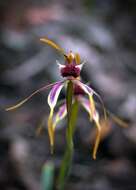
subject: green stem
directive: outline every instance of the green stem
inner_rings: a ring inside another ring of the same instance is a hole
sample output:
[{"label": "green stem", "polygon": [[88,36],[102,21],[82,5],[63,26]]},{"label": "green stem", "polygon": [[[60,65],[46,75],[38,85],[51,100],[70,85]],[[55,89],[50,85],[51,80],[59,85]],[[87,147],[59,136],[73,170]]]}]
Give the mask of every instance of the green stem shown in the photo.
[{"label": "green stem", "polygon": [[72,105],[73,89],[73,84],[70,80],[68,83],[67,90],[66,98],[67,110],[67,119],[68,123],[66,135],[67,139],[67,145],[66,149],[62,163],[60,170],[58,181],[58,188],[59,190],[63,190],[66,183],[67,179],[69,175],[70,170],[72,162],[73,154],[73,147],[74,149],[73,142],[73,136],[75,129],[76,120],[78,111],[78,104],[76,100]]},{"label": "green stem", "polygon": [[66,97],[67,112],[67,121],[68,119],[67,124],[67,134],[66,132],[67,138],[67,144],[68,148],[72,150],[73,148],[73,139],[72,128],[70,120],[71,120],[72,103],[73,89],[73,84],[70,80],[68,83]]}]

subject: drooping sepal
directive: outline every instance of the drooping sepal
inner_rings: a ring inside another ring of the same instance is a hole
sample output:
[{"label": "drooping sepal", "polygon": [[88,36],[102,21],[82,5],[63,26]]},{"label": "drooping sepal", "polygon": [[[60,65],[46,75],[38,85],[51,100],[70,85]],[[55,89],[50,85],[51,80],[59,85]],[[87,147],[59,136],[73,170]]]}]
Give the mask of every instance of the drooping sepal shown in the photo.
[{"label": "drooping sepal", "polygon": [[95,112],[96,108],[95,107],[95,103],[93,98],[94,92],[94,90],[86,85],[87,84],[83,84],[80,80],[74,80],[75,85],[79,86],[88,96],[89,97],[89,101],[90,113],[89,111],[90,115],[90,119],[93,120],[93,116]]},{"label": "drooping sepal", "polygon": [[50,142],[51,147],[51,151],[53,154],[54,144],[54,134],[53,119],[54,109],[57,103],[58,98],[62,88],[63,88],[64,84],[64,82],[60,82],[56,84],[55,84],[51,90],[48,96],[48,103],[50,107],[50,113],[48,119],[48,131]]},{"label": "drooping sepal", "polygon": [[61,105],[58,111],[55,115],[53,119],[53,129],[55,132],[55,129],[58,123],[63,119],[64,119],[67,114],[67,110],[66,103],[62,104],[64,105]]},{"label": "drooping sepal", "polygon": [[52,87],[53,86],[58,84],[59,83],[63,83],[61,82],[57,82],[47,85],[44,86],[35,91],[23,100],[21,101],[17,104],[13,106],[9,107],[4,110],[8,111],[11,111],[16,109],[20,107],[29,100],[35,95],[47,89]]},{"label": "drooping sepal", "polygon": [[50,143],[51,149],[51,153],[53,153],[54,149],[54,137],[53,124],[53,119],[52,121],[54,111],[55,110],[51,109],[48,119],[48,132]]},{"label": "drooping sepal", "polygon": [[95,112],[94,117],[93,119],[95,123],[97,130],[96,138],[93,151],[93,159],[96,159],[96,156],[100,141],[101,131],[101,127],[99,119],[99,114],[96,110]]},{"label": "drooping sepal", "polygon": [[91,122],[93,120],[96,126],[97,130],[96,138],[95,141],[93,151],[93,159],[96,159],[96,156],[98,148],[100,141],[101,127],[99,119],[99,114],[95,108],[93,115],[93,118],[91,118],[92,116],[90,112],[90,103],[88,99],[87,98],[79,97],[78,98],[79,102],[80,102],[89,114]]}]

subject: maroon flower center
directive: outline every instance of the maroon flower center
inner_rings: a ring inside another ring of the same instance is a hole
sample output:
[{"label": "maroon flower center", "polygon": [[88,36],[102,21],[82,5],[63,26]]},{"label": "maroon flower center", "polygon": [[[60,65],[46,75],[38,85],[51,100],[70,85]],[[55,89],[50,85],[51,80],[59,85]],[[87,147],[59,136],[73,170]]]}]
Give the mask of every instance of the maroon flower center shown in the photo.
[{"label": "maroon flower center", "polygon": [[61,71],[61,75],[64,77],[68,77],[71,76],[77,78],[79,75],[80,77],[80,68],[76,67],[78,65],[74,63],[68,63],[64,66],[66,67],[61,68],[60,73]]},{"label": "maroon flower center", "polygon": [[74,94],[77,95],[84,95],[85,93],[81,87],[77,85],[74,85]]}]

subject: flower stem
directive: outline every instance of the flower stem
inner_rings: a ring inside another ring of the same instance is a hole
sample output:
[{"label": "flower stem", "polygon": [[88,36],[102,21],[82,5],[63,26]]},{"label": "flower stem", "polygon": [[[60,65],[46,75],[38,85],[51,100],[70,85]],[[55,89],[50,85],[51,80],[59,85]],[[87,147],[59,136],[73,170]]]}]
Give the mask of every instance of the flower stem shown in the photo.
[{"label": "flower stem", "polygon": [[73,84],[70,80],[68,83],[66,97],[67,112],[67,134],[66,132],[67,138],[67,144],[68,148],[72,150],[73,148],[73,136],[71,122],[70,123],[71,118],[72,104],[73,89]]},{"label": "flower stem", "polygon": [[67,137],[67,145],[66,149],[62,163],[60,170],[60,171],[58,179],[58,188],[59,190],[63,190],[66,183],[67,179],[69,175],[70,170],[72,162],[73,154],[73,147],[74,149],[73,140],[73,136],[75,129],[76,120],[78,112],[78,101],[77,103],[76,99],[72,105],[73,88],[73,84],[70,80],[68,83],[67,90],[66,98],[67,110],[67,126],[68,124],[67,129],[66,135]]}]

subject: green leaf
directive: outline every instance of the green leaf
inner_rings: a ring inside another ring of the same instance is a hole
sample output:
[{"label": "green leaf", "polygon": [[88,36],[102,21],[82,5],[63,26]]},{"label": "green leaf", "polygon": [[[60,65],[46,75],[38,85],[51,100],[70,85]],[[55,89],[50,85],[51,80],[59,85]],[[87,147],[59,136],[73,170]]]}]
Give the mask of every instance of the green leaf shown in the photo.
[{"label": "green leaf", "polygon": [[53,190],[53,186],[54,176],[54,164],[50,161],[48,161],[43,167],[42,171],[41,180],[41,190]]},{"label": "green leaf", "polygon": [[65,153],[61,166],[58,178],[58,188],[59,190],[63,190],[65,186],[67,179],[69,175],[72,163],[73,153],[73,149],[69,149],[69,148],[68,146],[65,152]]}]

